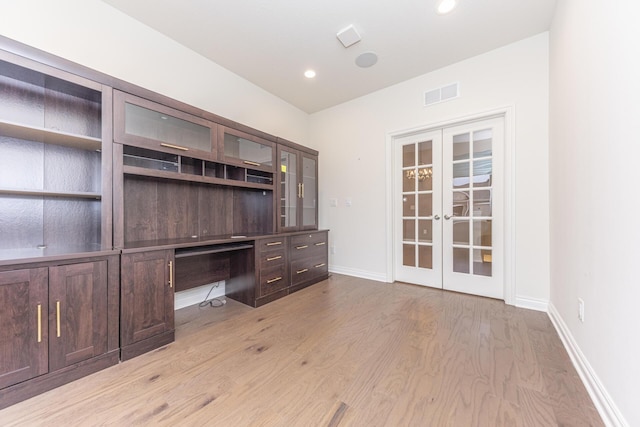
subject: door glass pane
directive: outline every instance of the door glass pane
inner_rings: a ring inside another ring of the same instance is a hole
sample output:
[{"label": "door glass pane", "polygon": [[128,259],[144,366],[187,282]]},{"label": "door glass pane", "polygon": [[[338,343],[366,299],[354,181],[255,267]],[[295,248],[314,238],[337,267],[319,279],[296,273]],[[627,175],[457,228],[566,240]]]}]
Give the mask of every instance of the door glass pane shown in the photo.
[{"label": "door glass pane", "polygon": [[431,192],[426,194],[418,194],[418,209],[417,216],[423,217],[432,216],[433,211],[432,210],[432,196]]},{"label": "door glass pane", "polygon": [[432,177],[433,171],[432,167],[424,167],[418,169],[417,173],[418,179],[418,191],[428,191],[432,190],[433,186]]},{"label": "door glass pane", "polygon": [[469,220],[453,220],[453,243],[461,245],[469,245]]},{"label": "door glass pane", "polygon": [[460,163],[453,164],[453,188],[468,188],[470,180],[469,162],[464,162]]},{"label": "door glass pane", "polygon": [[317,201],[317,190],[316,175],[317,177],[316,162],[314,158],[303,157],[303,173],[302,186],[303,206],[302,225],[307,226],[316,225]]},{"label": "door glass pane", "polygon": [[408,169],[403,171],[403,192],[406,192],[415,191],[416,187],[415,181],[416,172],[415,168],[413,169]]},{"label": "door glass pane", "polygon": [[419,242],[428,243],[433,243],[432,220],[418,220],[418,238]]},{"label": "door glass pane", "polygon": [[415,229],[416,221],[414,220],[403,220],[403,240],[406,241],[415,241]]},{"label": "door glass pane", "polygon": [[430,246],[418,246],[418,255],[419,267],[422,268],[433,269],[433,248]]},{"label": "door glass pane", "polygon": [[432,165],[432,141],[426,141],[418,144],[418,165]]},{"label": "door glass pane", "polygon": [[298,189],[297,166],[297,154],[282,150],[280,156],[280,172],[281,176],[280,185],[281,196],[280,205],[280,224],[284,227],[295,227],[297,224],[297,207]]},{"label": "door glass pane", "polygon": [[487,129],[483,130],[474,132],[473,137],[473,157],[476,158],[484,157],[488,157],[492,155],[492,129]]},{"label": "door glass pane", "polygon": [[473,220],[473,242],[474,246],[479,246],[492,247],[492,220]]},{"label": "door glass pane", "polygon": [[473,216],[492,216],[491,194],[491,190],[479,190],[473,192]]},{"label": "door glass pane", "polygon": [[403,153],[403,167],[415,166],[415,144],[408,144],[410,145],[405,145],[402,147]]},{"label": "door glass pane", "polygon": [[492,276],[492,255],[491,250],[483,250],[475,249],[474,252],[473,275]]},{"label": "door glass pane", "polygon": [[469,254],[470,250],[465,248],[453,248],[453,271],[459,273],[469,273]]},{"label": "door glass pane", "polygon": [[470,147],[470,137],[469,133],[466,133],[453,136],[453,161],[460,160],[464,160],[469,159]]},{"label": "door glass pane", "polygon": [[470,206],[469,193],[468,191],[454,191],[453,193],[452,208],[453,216],[457,216],[464,217],[469,216],[469,210]]},{"label": "door glass pane", "polygon": [[411,194],[408,194],[403,196],[403,217],[411,217],[416,216],[415,209],[415,195]]},{"label": "door glass pane", "polygon": [[474,187],[484,187],[491,186],[492,174],[492,159],[486,159],[484,160],[478,160],[473,162],[474,176]]},{"label": "door glass pane", "polygon": [[406,266],[415,267],[416,265],[415,245],[404,244],[403,247],[403,265]]}]

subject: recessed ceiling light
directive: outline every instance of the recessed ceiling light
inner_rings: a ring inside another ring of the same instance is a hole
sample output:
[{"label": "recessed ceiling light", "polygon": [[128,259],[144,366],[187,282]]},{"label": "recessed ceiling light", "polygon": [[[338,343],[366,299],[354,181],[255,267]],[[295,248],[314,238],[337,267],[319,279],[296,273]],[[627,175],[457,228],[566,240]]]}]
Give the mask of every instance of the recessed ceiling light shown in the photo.
[{"label": "recessed ceiling light", "polygon": [[372,66],[376,64],[378,59],[378,57],[376,53],[372,52],[366,52],[361,54],[357,57],[355,61],[356,65],[357,65],[362,68],[367,68]]},{"label": "recessed ceiling light", "polygon": [[450,13],[457,5],[458,1],[456,0],[441,0],[437,8],[437,12],[442,15]]},{"label": "recessed ceiling light", "polygon": [[309,79],[311,79],[315,77],[316,76],[316,72],[314,70],[310,69],[304,72],[304,76]]}]

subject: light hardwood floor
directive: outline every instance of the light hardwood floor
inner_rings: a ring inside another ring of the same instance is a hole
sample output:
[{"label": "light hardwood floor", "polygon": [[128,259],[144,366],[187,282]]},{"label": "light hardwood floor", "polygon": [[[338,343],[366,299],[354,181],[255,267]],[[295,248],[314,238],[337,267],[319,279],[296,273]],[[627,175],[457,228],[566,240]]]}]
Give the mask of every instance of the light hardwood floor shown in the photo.
[{"label": "light hardwood floor", "polygon": [[231,300],[222,308],[189,308],[176,312],[177,342],[0,411],[0,426],[56,425],[65,426],[113,425],[222,426],[592,426],[603,425],[546,314],[507,306],[500,301],[403,284],[387,284],[333,274],[331,279],[255,310]]}]

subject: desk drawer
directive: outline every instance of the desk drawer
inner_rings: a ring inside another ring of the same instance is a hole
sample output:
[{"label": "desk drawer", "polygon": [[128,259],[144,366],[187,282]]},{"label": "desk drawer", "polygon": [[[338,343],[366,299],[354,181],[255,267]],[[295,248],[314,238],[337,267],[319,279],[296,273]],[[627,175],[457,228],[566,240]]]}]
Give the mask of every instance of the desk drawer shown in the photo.
[{"label": "desk drawer", "polygon": [[286,247],[286,238],[283,236],[279,237],[276,237],[268,239],[264,239],[256,241],[256,249],[258,253],[262,254],[268,252],[280,250],[284,251]]},{"label": "desk drawer", "polygon": [[286,275],[286,269],[284,263],[271,267],[260,270],[260,297],[263,297],[277,291],[284,289],[288,287],[288,281]]},{"label": "desk drawer", "polygon": [[326,257],[327,251],[327,234],[323,232],[322,233],[306,234],[292,237],[290,245],[291,262],[308,258]]},{"label": "desk drawer", "polygon": [[291,262],[291,286],[295,286],[318,277],[328,274],[328,265],[325,258],[316,258],[312,259],[309,259]]},{"label": "desk drawer", "polygon": [[286,259],[285,254],[284,248],[280,248],[280,249],[259,254],[258,257],[258,267],[260,270],[272,267],[280,264],[284,264]]}]

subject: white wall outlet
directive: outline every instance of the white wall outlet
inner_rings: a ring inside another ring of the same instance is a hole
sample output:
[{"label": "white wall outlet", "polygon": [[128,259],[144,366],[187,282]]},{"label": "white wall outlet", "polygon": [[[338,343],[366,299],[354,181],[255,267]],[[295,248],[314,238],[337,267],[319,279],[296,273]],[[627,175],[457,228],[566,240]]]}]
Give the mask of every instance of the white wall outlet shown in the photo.
[{"label": "white wall outlet", "polygon": [[330,207],[337,207],[338,205],[338,199],[336,198],[330,198],[329,201]]},{"label": "white wall outlet", "polygon": [[330,245],[330,252],[332,255],[336,254],[336,248],[333,244],[331,247]]},{"label": "white wall outlet", "polygon": [[345,201],[345,206],[347,207],[351,207],[352,205],[352,198],[346,198]]},{"label": "white wall outlet", "polygon": [[578,299],[578,317],[581,322],[584,322],[584,309],[585,311],[584,303],[583,299],[579,298]]}]

